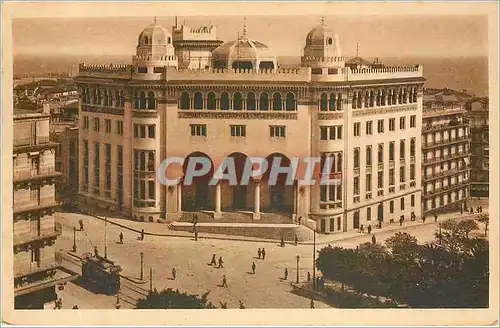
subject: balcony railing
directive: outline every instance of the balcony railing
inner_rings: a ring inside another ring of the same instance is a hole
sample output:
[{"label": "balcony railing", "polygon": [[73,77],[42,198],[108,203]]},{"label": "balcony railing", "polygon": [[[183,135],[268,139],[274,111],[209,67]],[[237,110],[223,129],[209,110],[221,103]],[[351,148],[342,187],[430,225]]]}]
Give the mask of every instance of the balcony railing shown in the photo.
[{"label": "balcony railing", "polygon": [[452,175],[460,173],[467,171],[470,167],[470,165],[465,165],[465,166],[461,168],[449,169],[444,170],[440,172],[436,172],[436,173],[425,176],[424,179],[427,181],[433,180],[438,178]]},{"label": "balcony railing", "polygon": [[377,192],[377,196],[383,196],[384,194],[384,190],[382,189],[378,189]]},{"label": "balcony railing", "polygon": [[360,201],[360,196],[358,195],[356,196],[354,196],[353,199],[353,203],[359,203]]},{"label": "balcony railing", "polygon": [[340,201],[336,200],[338,201],[334,201],[322,202],[320,204],[320,209],[324,209],[328,210],[329,209],[333,209],[342,208],[342,201]]},{"label": "balcony railing", "polygon": [[60,235],[61,235],[62,231],[62,225],[59,223],[55,223],[53,229],[44,229],[39,231],[37,235],[29,234],[14,234],[14,243],[13,241],[14,246],[17,246],[42,240],[47,239],[55,238]]},{"label": "balcony railing", "polygon": [[405,190],[406,189],[406,185],[407,184],[404,183],[400,184],[399,189],[401,190]]},{"label": "balcony railing", "polygon": [[438,141],[430,142],[424,142],[423,144],[423,148],[429,148],[452,144],[470,140],[470,138],[466,136],[462,136],[462,137],[455,138],[443,139]]},{"label": "balcony railing", "polygon": [[62,174],[59,172],[55,171],[54,167],[41,167],[37,169],[27,170],[14,170],[13,175],[13,181],[15,182],[17,181],[28,180],[36,178],[42,178],[55,176],[59,176]]},{"label": "balcony railing", "polygon": [[367,192],[365,195],[365,199],[367,200],[372,199],[372,193],[371,192]]},{"label": "balcony railing", "polygon": [[449,185],[434,189],[435,190],[425,192],[425,196],[427,196],[448,192],[454,189],[460,188],[469,184],[469,182],[467,181],[463,181],[458,183],[450,185]]},{"label": "balcony railing", "polygon": [[394,193],[395,192],[395,188],[396,187],[392,186],[390,187],[389,188],[389,193]]},{"label": "balcony railing", "polygon": [[360,172],[359,166],[358,168],[354,168],[353,172],[354,176],[359,176]]},{"label": "balcony railing", "polygon": [[410,181],[410,187],[415,187],[416,185],[416,181]]},{"label": "balcony railing", "polygon": [[16,206],[14,206],[14,212],[19,213],[33,211],[49,207],[53,207],[61,205],[59,204],[60,203],[55,201],[51,198],[49,196],[46,200],[42,199],[39,201],[35,203],[29,202],[31,203],[25,204],[19,204]]},{"label": "balcony railing", "polygon": [[455,128],[465,127],[468,125],[467,124],[459,122],[457,123],[446,123],[435,125],[423,126],[422,129],[423,132],[439,131],[441,130]]},{"label": "balcony railing", "polygon": [[431,164],[440,162],[448,160],[462,157],[467,156],[467,153],[463,151],[462,152],[458,152],[454,154],[445,155],[437,158],[423,159],[424,164]]}]

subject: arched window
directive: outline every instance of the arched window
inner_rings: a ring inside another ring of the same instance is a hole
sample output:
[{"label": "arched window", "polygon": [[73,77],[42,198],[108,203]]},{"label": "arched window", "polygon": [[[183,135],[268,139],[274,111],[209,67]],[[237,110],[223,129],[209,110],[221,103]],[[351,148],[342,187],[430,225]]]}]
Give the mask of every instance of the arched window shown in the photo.
[{"label": "arched window", "polygon": [[375,98],[373,90],[372,92],[371,90],[369,95],[370,95],[369,103],[370,107],[374,107],[374,102]]},{"label": "arched window", "polygon": [[342,155],[343,154],[339,153],[337,155],[337,172],[342,172]]},{"label": "arched window", "polygon": [[141,171],[145,171],[146,169],[146,154],[145,152],[141,152],[140,155],[140,169]]},{"label": "arched window", "polygon": [[281,111],[282,109],[282,98],[280,93],[276,92],[273,96],[273,110],[276,111]]},{"label": "arched window", "polygon": [[331,37],[327,38],[327,45],[332,45],[333,41]]},{"label": "arched window", "polygon": [[147,44],[148,44],[148,40],[149,41],[147,36],[145,36],[144,39],[144,43]]},{"label": "arched window", "polygon": [[296,110],[296,107],[295,94],[290,92],[291,93],[287,93],[286,98],[286,102],[285,109],[288,111],[292,111]]},{"label": "arched window", "polygon": [[394,160],[394,142],[390,142],[389,145],[389,160],[392,161]]},{"label": "arched window", "polygon": [[240,92],[237,92],[233,94],[233,109],[236,110],[241,110],[243,109],[243,105],[242,96]]},{"label": "arched window", "polygon": [[403,101],[403,93],[401,89],[399,89],[398,92],[398,104],[401,104]]},{"label": "arched window", "polygon": [[372,151],[371,146],[368,146],[366,149],[366,164],[367,166],[371,166],[372,164]]},{"label": "arched window", "polygon": [[123,108],[125,104],[125,97],[123,91],[120,91],[120,107],[122,107]]},{"label": "arched window", "polygon": [[359,168],[360,163],[359,163],[360,161],[359,148],[355,148],[354,151],[354,168]]},{"label": "arched window", "polygon": [[154,92],[150,91],[148,94],[147,107],[149,109],[156,109],[156,105],[155,96]]},{"label": "arched window", "polygon": [[228,110],[229,108],[229,97],[227,92],[223,92],[221,95],[220,102],[220,109],[223,110]]},{"label": "arched window", "polygon": [[148,171],[155,171],[155,153],[152,151],[151,150],[148,154]]},{"label": "arched window", "polygon": [[263,92],[260,96],[259,105],[260,110],[269,110],[269,98],[267,93]]},{"label": "arched window", "polygon": [[320,97],[320,110],[323,111],[327,111],[328,105],[328,97],[326,93],[322,93]]},{"label": "arched window", "polygon": [[121,105],[120,97],[120,93],[121,92],[117,91],[115,93],[115,107],[120,107]]},{"label": "arched window", "polygon": [[330,96],[328,106],[328,110],[331,111],[335,111],[336,103],[336,98],[334,93],[330,94]]},{"label": "arched window", "polygon": [[335,157],[334,153],[329,155],[322,155],[321,160],[321,174],[326,174],[327,176],[335,172],[336,167],[335,162]]},{"label": "arched window", "polygon": [[141,92],[140,94],[139,101],[140,105],[140,109],[145,109],[147,108],[146,103],[146,97],[144,92]]},{"label": "arched window", "polygon": [[377,91],[376,102],[376,106],[380,106],[381,104],[381,94],[379,90]]},{"label": "arched window", "polygon": [[361,92],[358,92],[357,97],[357,108],[362,108],[362,97]]},{"label": "arched window", "polygon": [[396,90],[392,90],[392,105],[396,105],[397,103],[397,97]]},{"label": "arched window", "polygon": [[246,109],[249,110],[256,110],[256,102],[255,95],[253,92],[249,92],[247,95],[246,104]]},{"label": "arched window", "polygon": [[412,138],[410,142],[410,156],[414,157],[415,155],[416,145],[415,138]]},{"label": "arched window", "polygon": [[365,93],[364,106],[366,108],[370,107],[370,94],[367,90]]},{"label": "arched window", "polygon": [[341,111],[342,109],[342,94],[338,94],[337,96],[337,100],[336,107],[337,111]]},{"label": "arched window", "polygon": [[358,93],[354,92],[352,98],[352,108],[355,109],[357,108],[357,94]]},{"label": "arched window", "polygon": [[381,106],[385,106],[386,100],[386,92],[384,89],[382,92],[381,100],[380,104],[381,102]]},{"label": "arched window", "polygon": [[378,145],[378,163],[383,163],[383,145]]},{"label": "arched window", "polygon": [[201,92],[198,91],[194,93],[194,109],[200,110],[203,109],[203,96]]},{"label": "arched window", "polygon": [[214,92],[209,92],[207,96],[207,109],[210,110],[215,110],[216,108],[216,96]]},{"label": "arched window", "polygon": [[103,100],[103,104],[104,106],[108,106],[108,92],[109,91],[105,90],[102,92],[104,93]]},{"label": "arched window", "polygon": [[405,142],[406,141],[402,140],[400,142],[400,158],[405,158]]},{"label": "arched window", "polygon": [[181,94],[180,101],[180,109],[190,109],[190,96],[188,92],[187,91],[183,91]]},{"label": "arched window", "polygon": [[100,90],[98,88],[97,91],[97,103],[98,105],[102,105],[102,94]]}]

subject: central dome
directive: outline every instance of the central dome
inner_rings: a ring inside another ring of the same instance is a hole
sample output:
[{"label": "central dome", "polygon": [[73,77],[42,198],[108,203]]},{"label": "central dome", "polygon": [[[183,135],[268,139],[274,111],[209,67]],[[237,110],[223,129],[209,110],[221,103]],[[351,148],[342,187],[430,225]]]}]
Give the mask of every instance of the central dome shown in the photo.
[{"label": "central dome", "polygon": [[277,67],[277,62],[276,57],[271,49],[265,44],[256,40],[249,39],[247,35],[246,23],[245,22],[243,36],[237,40],[224,43],[213,51],[212,56],[214,68],[254,69],[273,69]]},{"label": "central dome", "polygon": [[154,57],[163,56],[171,56],[174,54],[174,50],[171,33],[166,29],[155,22],[147,26],[140,34],[138,38],[137,55],[142,56],[150,56]]},{"label": "central dome", "polygon": [[334,41],[332,37],[333,36],[335,35],[333,30],[329,27],[325,25],[324,24],[324,23],[312,29],[308,34],[306,38],[306,46],[322,46],[330,44],[331,45]]}]

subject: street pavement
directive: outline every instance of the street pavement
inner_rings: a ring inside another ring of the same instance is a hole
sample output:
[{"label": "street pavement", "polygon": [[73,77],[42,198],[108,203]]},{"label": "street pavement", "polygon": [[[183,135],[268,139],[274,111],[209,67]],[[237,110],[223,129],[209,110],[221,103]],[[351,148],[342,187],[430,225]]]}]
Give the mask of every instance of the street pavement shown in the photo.
[{"label": "street pavement", "polygon": [[[59,250],[70,251],[73,245],[73,226],[78,227],[78,219],[84,222],[84,232],[76,231],[77,256],[92,251],[96,245],[100,255],[104,255],[105,238],[107,238],[107,257],[122,267],[124,276],[139,280],[140,276],[140,253],[144,252],[143,288],[149,289],[149,273],[151,268],[153,273],[152,284],[155,289],[171,288],[198,295],[210,290],[209,298],[216,306],[220,306],[220,302],[227,302],[228,308],[237,308],[240,300],[249,308],[309,308],[310,300],[292,293],[291,283],[296,281],[297,265],[297,256],[299,256],[299,280],[303,283],[307,278],[307,271],[312,273],[313,257],[313,247],[309,244],[279,246],[279,242],[262,242],[239,240],[207,239],[182,238],[146,235],[144,240],[140,241],[140,233],[109,223],[105,226],[105,222],[87,215],[72,213],[58,213],[57,221],[63,225],[63,234],[57,239],[56,246]],[[64,292],[72,302],[82,308],[115,308],[116,297],[111,296],[95,295],[79,286],[69,284]],[[383,242],[397,231],[404,231],[413,235],[421,242],[433,241],[437,226],[433,219],[425,224],[409,223],[403,226],[393,225],[388,229],[373,230],[378,242]],[[322,235],[318,235],[323,244],[354,248],[361,243],[371,241],[371,234],[351,232],[348,238],[342,238],[342,234],[332,235],[329,241]],[[219,269],[209,265],[213,254],[218,258],[222,255],[224,267]],[[257,259],[257,249],[264,247],[266,251],[266,260]],[[228,287],[221,287],[223,274],[227,277]],[[174,266],[177,272],[177,278],[173,281],[171,272]],[[118,244],[120,231],[124,236],[124,244]],[[329,306],[317,301],[314,305],[318,308]],[[285,268],[288,268],[288,280],[283,280]],[[151,223],[141,223],[145,230],[151,227]],[[256,263],[256,273],[252,274],[252,262]],[[122,308],[129,308],[133,305],[122,302]],[[317,251],[325,245],[317,245]],[[160,228],[168,231],[164,225]]]}]

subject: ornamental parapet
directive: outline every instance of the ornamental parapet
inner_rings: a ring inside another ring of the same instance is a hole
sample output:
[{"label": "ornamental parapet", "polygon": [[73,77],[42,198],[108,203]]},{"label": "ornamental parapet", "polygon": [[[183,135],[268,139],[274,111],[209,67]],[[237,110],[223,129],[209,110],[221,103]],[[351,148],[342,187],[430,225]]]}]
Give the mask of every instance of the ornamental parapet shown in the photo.
[{"label": "ornamental parapet", "polygon": [[79,72],[78,76],[81,77],[109,78],[126,79],[131,79],[133,72],[133,65],[112,65],[114,64],[106,65],[88,65],[84,63],[79,63]]},{"label": "ornamental parapet", "polygon": [[297,112],[277,111],[234,111],[212,110],[202,110],[196,111],[182,110],[178,112],[178,118],[183,119],[200,119],[204,118],[209,119],[268,119],[272,120],[276,119],[283,120],[298,120]]}]

